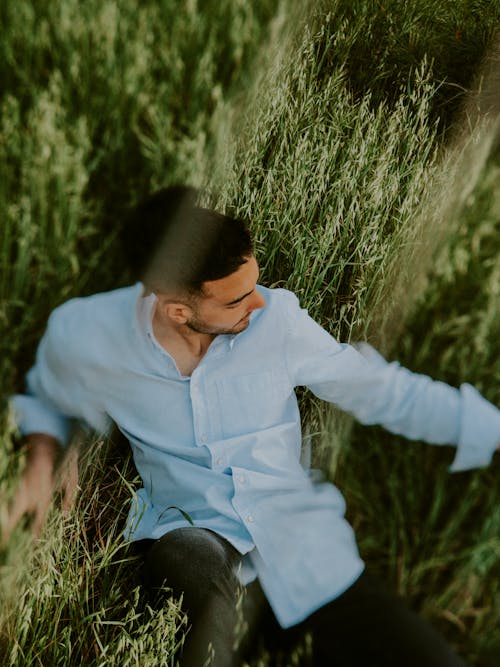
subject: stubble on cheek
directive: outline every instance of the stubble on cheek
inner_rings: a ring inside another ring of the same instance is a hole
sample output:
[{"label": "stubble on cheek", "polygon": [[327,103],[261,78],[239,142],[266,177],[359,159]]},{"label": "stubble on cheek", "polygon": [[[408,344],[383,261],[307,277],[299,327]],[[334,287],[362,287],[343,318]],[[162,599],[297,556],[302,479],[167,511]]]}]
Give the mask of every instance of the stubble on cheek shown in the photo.
[{"label": "stubble on cheek", "polygon": [[190,329],[198,333],[213,335],[222,335],[226,334],[228,335],[240,333],[248,327],[250,322],[250,315],[246,315],[230,327],[217,327],[211,326],[206,322],[194,315],[186,324]]}]

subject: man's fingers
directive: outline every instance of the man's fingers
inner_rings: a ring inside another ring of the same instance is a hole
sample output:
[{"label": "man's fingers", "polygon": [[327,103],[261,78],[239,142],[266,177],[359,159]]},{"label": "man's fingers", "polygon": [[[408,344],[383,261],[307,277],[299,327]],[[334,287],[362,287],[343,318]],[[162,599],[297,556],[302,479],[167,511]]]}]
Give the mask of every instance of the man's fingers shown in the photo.
[{"label": "man's fingers", "polygon": [[72,451],[69,451],[60,471],[58,482],[58,486],[62,493],[62,510],[64,514],[68,514],[74,504],[79,489],[78,482],[78,452],[76,448]]},{"label": "man's fingers", "polygon": [[63,514],[67,515],[70,511],[74,505],[79,488],[77,483],[77,479],[70,483],[66,484],[63,490],[62,503],[62,508]]},{"label": "man's fingers", "polygon": [[32,533],[35,538],[39,538],[41,534],[48,512],[49,504],[44,507],[39,506],[36,511],[34,520],[32,526]]},{"label": "man's fingers", "polygon": [[4,547],[7,543],[13,530],[11,517],[8,511],[7,507],[2,507],[0,511],[0,546]]},{"label": "man's fingers", "polygon": [[50,479],[42,480],[37,484],[32,481],[29,477],[25,475],[21,479],[14,496],[2,514],[1,539],[3,546],[7,543],[16,527],[26,514],[31,514],[35,517],[32,526],[32,531],[36,536],[40,535],[44,523],[51,503],[53,486]]},{"label": "man's fingers", "polygon": [[22,518],[29,510],[29,505],[25,486],[22,481],[13,498],[8,505],[2,512],[2,543],[5,544],[9,540],[11,535],[15,528]]}]

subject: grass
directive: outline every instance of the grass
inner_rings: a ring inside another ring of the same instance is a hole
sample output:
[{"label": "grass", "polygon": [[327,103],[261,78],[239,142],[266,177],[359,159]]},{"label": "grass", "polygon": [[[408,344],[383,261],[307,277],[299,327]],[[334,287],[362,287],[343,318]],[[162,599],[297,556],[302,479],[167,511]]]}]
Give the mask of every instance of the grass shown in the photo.
[{"label": "grass", "polygon": [[[456,384],[469,380],[494,402],[500,403],[498,350],[500,274],[499,258],[499,128],[488,109],[498,77],[498,55],[482,66],[500,16],[500,6],[486,2],[321,0],[299,16],[279,2],[156,2],[67,0],[52,2],[6,2],[0,10],[2,33],[0,68],[0,297],[2,396],[20,388],[50,309],[71,296],[111,288],[128,281],[117,244],[120,216],[128,204],[152,188],[182,180],[207,185],[213,205],[234,210],[251,220],[265,284],[289,287],[329,331],[345,340],[364,338],[413,369]],[[403,441],[376,428],[363,428],[301,393],[302,410],[316,446],[316,458],[344,492],[364,558],[449,638],[473,665],[492,667],[498,658],[500,519],[495,469],[449,476],[450,450]],[[123,548],[119,537],[135,475],[121,444],[88,442],[82,465],[82,490],[75,512],[63,522],[56,508],[40,543],[34,549],[21,529],[2,556],[0,652],[5,665],[157,665],[158,650],[172,666],[184,623],[175,604],[154,615],[135,584],[136,559]],[[23,460],[12,452],[12,433],[6,421],[0,451],[0,490],[6,495]]]}]

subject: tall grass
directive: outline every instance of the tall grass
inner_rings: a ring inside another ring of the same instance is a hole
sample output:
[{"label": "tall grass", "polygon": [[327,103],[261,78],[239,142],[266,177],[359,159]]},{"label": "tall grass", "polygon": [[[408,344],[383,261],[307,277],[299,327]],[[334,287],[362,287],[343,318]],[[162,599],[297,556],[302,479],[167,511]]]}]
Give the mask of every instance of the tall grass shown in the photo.
[{"label": "tall grass", "polygon": [[[91,441],[80,461],[80,484],[84,490],[71,517],[64,521],[54,511],[46,530],[46,537],[33,546],[20,535],[18,545],[4,558],[2,577],[2,631],[0,645],[0,660],[2,665],[121,665],[157,665],[160,655],[162,665],[174,665],[176,650],[182,640],[187,621],[175,601],[167,599],[163,607],[153,609],[139,587],[138,558],[122,544],[121,536],[134,476],[130,460],[126,461],[115,444]],[[20,551],[24,556],[23,565],[19,566],[18,558]]]},{"label": "tall grass", "polygon": [[[231,168],[221,179],[224,196],[254,221],[266,281],[292,288],[327,329],[341,338],[365,338],[416,370],[455,384],[470,380],[498,405],[498,343],[500,276],[498,270],[499,244],[498,108],[483,104],[479,94],[472,94],[462,128],[454,127],[452,144],[443,148],[439,123],[435,123],[436,86],[432,63],[425,58],[389,98],[374,105],[374,93],[354,94],[345,62],[324,72],[326,54],[336,54],[337,32],[329,14],[316,32],[295,43],[294,57],[259,82],[260,104],[235,152]],[[350,420],[334,411],[329,413],[305,396],[302,403],[316,436],[318,458],[347,495],[349,513],[366,560],[442,630],[475,665],[494,665],[500,651],[495,629],[498,625],[499,524],[498,493],[492,470],[449,477],[450,452],[411,444],[376,429],[353,429]],[[498,81],[499,64],[489,63],[489,80]]]},{"label": "tall grass", "polygon": [[[496,465],[487,470],[450,476],[446,470],[451,458],[451,451],[409,443],[375,429],[355,429],[349,442],[343,442],[336,478],[346,491],[353,522],[357,528],[362,550],[370,562],[453,640],[474,665],[495,665],[500,651],[496,628],[499,622],[498,587],[500,544],[498,539],[500,520]],[[431,230],[423,229],[421,245],[414,253],[403,252],[402,256],[420,279],[421,265],[411,263],[411,256],[427,265],[434,260],[428,281],[415,285],[420,297],[400,336],[392,346],[392,355],[410,367],[456,385],[464,381],[472,382],[494,403],[499,404],[498,379],[498,312],[500,283],[498,269],[499,196],[498,183],[498,125],[490,128],[478,142],[460,154],[454,150],[453,156],[457,161],[446,177],[441,173],[441,190],[436,190],[424,210]],[[411,273],[404,281],[408,291],[400,290],[398,297],[412,299]],[[433,239],[428,239],[429,230],[440,240],[439,246],[429,255]],[[388,311],[384,331],[390,331],[393,319]],[[397,313],[406,311],[397,302],[392,304]],[[375,505],[366,502],[366,496],[379,498]],[[401,332],[400,322],[396,322],[395,331]],[[447,199],[445,206],[438,195]]]},{"label": "tall grass", "polygon": [[[115,243],[124,206],[150,188],[180,180],[206,185],[210,202],[251,219],[264,283],[292,288],[317,320],[342,340],[366,338],[413,369],[453,382],[472,381],[493,401],[499,402],[498,319],[499,131],[494,122],[452,114],[482,57],[500,13],[495,3],[340,0],[316,2],[298,12],[270,0],[255,2],[64,2],[3,3],[2,10],[0,142],[0,317],[5,333],[0,340],[4,396],[19,385],[51,307],[72,295],[121,285],[128,279]],[[494,469],[448,476],[449,451],[404,442],[377,429],[354,429],[350,420],[302,395],[303,413],[320,461],[347,496],[349,511],[364,557],[457,645],[475,666],[495,665],[500,646],[494,632],[500,620],[498,601],[499,512]],[[55,509],[41,542],[33,550],[20,529],[2,558],[1,652],[5,665],[134,665],[173,664],[184,625],[175,603],[154,614],[136,587],[137,560],[121,546],[120,535],[134,473],[120,445],[88,442],[82,467],[81,494],[75,512],[63,522]],[[0,457],[0,489],[6,494],[22,461],[11,450],[11,433],[6,425]]]},{"label": "tall grass", "polygon": [[128,204],[150,190],[175,181],[199,181],[210,152],[213,111],[231,93],[236,81],[242,86],[261,38],[274,11],[276,0],[262,0],[258,3],[184,0],[180,2],[99,1],[31,2],[3,2],[0,11],[1,42],[0,47],[0,208],[1,212],[0,267],[0,322],[16,325],[16,336],[0,340],[2,377],[10,384],[19,380],[31,360],[33,347],[51,307],[73,295],[110,288],[126,278],[116,241],[120,217]]}]

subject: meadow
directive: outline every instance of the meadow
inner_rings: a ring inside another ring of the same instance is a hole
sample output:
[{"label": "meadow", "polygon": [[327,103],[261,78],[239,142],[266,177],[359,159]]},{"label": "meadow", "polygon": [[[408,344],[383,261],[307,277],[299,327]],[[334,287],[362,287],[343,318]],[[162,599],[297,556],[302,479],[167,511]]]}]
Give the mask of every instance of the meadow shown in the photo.
[{"label": "meadow", "polygon": [[[500,406],[500,229],[500,45],[498,32],[500,3],[483,0],[321,0],[296,6],[276,0],[169,0],[7,1],[0,8],[0,358],[2,400],[21,388],[51,309],[71,297],[114,288],[129,283],[119,244],[120,222],[128,206],[153,189],[181,181],[204,187],[209,204],[249,218],[265,285],[291,288],[318,321],[342,340],[365,340],[408,367],[454,384],[471,382],[490,400]],[[301,392],[305,431],[312,445],[313,459],[344,492],[362,556],[476,667],[494,667],[500,654],[500,525],[498,459],[488,469],[449,475],[452,449],[411,443],[379,429],[356,426],[349,417]],[[137,560],[122,544],[121,531],[132,488],[138,483],[123,440],[82,442],[80,492],[73,512],[63,519],[56,503],[42,538],[34,545],[23,525],[0,554],[0,663],[10,666],[175,665],[175,651],[185,623],[174,600],[158,614],[147,605],[135,583]],[[24,461],[6,408],[1,411],[0,494],[5,503]],[[300,652],[277,657],[279,665],[303,664]],[[274,665],[275,656],[263,655],[257,665]]]}]

